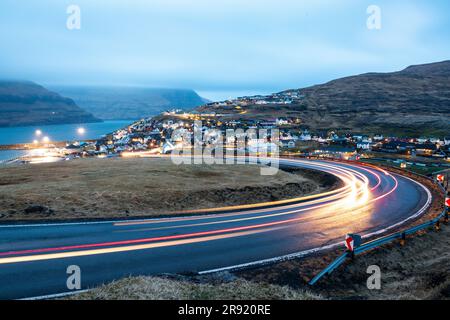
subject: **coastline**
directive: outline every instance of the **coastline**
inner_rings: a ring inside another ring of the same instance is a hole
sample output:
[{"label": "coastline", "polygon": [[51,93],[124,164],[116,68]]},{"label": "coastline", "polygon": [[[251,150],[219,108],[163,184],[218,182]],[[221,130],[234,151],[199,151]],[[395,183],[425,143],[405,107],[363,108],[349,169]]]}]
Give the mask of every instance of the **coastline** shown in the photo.
[{"label": "coastline", "polygon": [[[5,145],[10,145],[31,144],[35,138],[36,140],[35,130],[42,130],[42,136],[48,136],[51,141],[61,141],[92,140],[97,139],[116,130],[123,128],[133,122],[132,120],[112,120],[108,121],[90,123],[68,124],[49,125],[41,126],[37,125],[33,126],[11,127],[0,127],[0,149],[5,148]],[[85,134],[78,134],[77,129],[81,127],[85,129]]]}]

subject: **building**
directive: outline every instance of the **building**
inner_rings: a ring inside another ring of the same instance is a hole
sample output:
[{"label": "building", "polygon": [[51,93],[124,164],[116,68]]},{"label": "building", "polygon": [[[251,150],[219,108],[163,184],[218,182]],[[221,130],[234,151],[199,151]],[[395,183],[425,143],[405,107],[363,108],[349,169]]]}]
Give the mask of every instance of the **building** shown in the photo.
[{"label": "building", "polygon": [[303,131],[299,138],[299,140],[304,141],[311,141],[312,139],[312,137],[310,133],[306,130],[304,131]]},{"label": "building", "polygon": [[419,144],[415,145],[415,152],[417,156],[432,156],[438,149],[436,145],[434,144]]},{"label": "building", "polygon": [[353,158],[357,156],[357,153],[355,148],[350,146],[332,145],[328,146],[324,146],[317,149],[312,153],[312,155],[324,158],[340,159],[344,160],[348,160]]},{"label": "building", "polygon": [[291,149],[296,147],[296,143],[295,140],[283,140],[281,141],[282,147]]}]

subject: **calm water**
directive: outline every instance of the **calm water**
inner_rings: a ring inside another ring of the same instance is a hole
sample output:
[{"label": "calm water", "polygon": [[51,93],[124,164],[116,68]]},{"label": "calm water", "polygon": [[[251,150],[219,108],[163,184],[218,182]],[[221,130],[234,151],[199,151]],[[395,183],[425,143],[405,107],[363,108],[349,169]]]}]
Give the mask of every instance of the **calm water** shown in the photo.
[{"label": "calm water", "polygon": [[[42,131],[42,137],[47,136],[53,141],[66,141],[88,139],[95,139],[131,124],[133,120],[116,120],[112,121],[107,121],[99,123],[77,124],[54,125],[42,126],[13,127],[9,128],[0,128],[0,145],[4,144],[31,143],[36,138],[35,133],[38,129]],[[77,129],[81,127],[85,129],[85,133],[82,135],[78,134]]]},{"label": "calm water", "polygon": [[[0,128],[0,145],[24,143],[30,143],[37,138],[35,134],[36,130],[41,130],[42,132],[41,138],[47,136],[53,141],[67,141],[87,139],[94,139],[99,138],[103,135],[110,133],[118,129],[125,127],[133,122],[132,120],[116,120],[112,121],[107,121],[99,123],[77,124],[54,125],[42,126],[13,127],[11,128]],[[16,158],[25,155],[27,151],[17,150],[0,150],[0,163],[4,161]],[[82,136],[78,132],[79,127],[85,128],[85,132]]]},{"label": "calm water", "polygon": [[4,151],[0,151],[0,162],[17,158],[26,154],[26,151],[20,150],[2,150]]}]

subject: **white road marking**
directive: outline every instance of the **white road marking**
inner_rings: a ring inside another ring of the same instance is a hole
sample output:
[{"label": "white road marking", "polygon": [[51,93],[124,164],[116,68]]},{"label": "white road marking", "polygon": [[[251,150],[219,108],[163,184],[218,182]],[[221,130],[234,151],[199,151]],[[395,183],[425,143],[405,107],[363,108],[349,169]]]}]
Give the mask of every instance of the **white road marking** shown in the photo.
[{"label": "white road marking", "polygon": [[45,295],[32,297],[25,298],[19,299],[17,300],[43,300],[60,298],[73,295],[78,294],[84,293],[89,291],[92,289],[84,289],[86,290],[81,290],[65,292],[61,293]]}]

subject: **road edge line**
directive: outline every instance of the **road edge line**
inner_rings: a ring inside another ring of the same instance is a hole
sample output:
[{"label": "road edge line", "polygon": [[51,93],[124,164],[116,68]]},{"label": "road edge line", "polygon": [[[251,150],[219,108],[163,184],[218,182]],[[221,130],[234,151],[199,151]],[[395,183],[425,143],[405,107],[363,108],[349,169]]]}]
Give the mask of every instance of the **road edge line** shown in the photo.
[{"label": "road edge line", "polygon": [[44,295],[40,296],[30,297],[18,299],[17,300],[25,301],[30,300],[43,300],[59,298],[74,295],[84,293],[89,291],[92,289],[85,289],[83,290],[79,290],[66,292],[54,294]]}]

